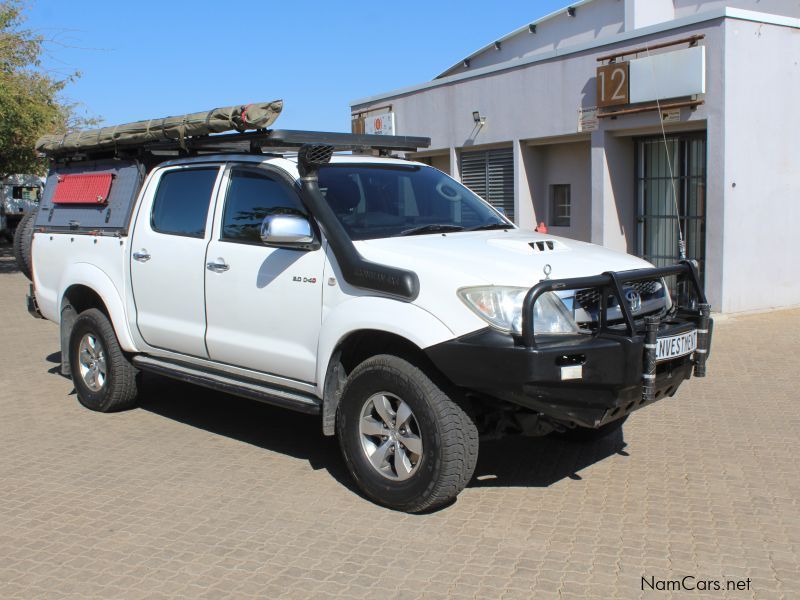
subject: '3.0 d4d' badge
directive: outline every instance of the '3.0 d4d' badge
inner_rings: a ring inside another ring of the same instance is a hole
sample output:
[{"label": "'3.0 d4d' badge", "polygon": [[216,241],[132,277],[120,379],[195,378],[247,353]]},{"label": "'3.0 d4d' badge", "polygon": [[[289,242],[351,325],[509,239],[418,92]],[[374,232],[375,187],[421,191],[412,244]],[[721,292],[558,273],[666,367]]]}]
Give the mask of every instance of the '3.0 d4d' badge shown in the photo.
[{"label": "'3.0 d4d' badge", "polygon": [[316,277],[309,277],[293,276],[292,280],[294,281],[292,282],[308,283],[315,284],[317,280]]}]

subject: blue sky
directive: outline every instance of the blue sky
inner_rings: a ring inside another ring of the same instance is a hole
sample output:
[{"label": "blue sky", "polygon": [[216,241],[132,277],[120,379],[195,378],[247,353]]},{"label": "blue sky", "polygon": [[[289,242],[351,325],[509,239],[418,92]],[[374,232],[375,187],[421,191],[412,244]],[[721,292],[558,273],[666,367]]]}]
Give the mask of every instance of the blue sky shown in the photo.
[{"label": "blue sky", "polygon": [[29,0],[28,25],[50,40],[44,68],[56,74],[79,70],[83,76],[65,90],[67,99],[83,104],[87,112],[111,124],[192,112],[220,106],[281,98],[285,99],[284,113],[276,125],[284,128],[347,131],[350,126],[349,101],[428,80],[480,47],[518,27],[566,5],[563,0],[479,2],[465,1],[408,0],[401,2],[351,1],[217,2],[178,0],[99,1],[89,0]]}]

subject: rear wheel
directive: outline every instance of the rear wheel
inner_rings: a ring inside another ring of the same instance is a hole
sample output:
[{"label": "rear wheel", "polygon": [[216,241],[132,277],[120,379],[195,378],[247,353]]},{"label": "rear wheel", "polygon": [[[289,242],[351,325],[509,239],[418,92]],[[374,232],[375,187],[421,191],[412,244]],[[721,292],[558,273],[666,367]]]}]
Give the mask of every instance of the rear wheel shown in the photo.
[{"label": "rear wheel", "polygon": [[115,412],[135,407],[137,395],[137,371],[126,358],[121,349],[112,326],[105,314],[97,309],[89,309],[78,316],[73,326],[69,341],[70,370],[79,400],[84,407],[101,412]]},{"label": "rear wheel", "polygon": [[337,435],[346,462],[356,482],[365,494],[378,503],[397,510],[416,512],[437,507],[454,499],[471,479],[477,461],[478,449],[478,434],[474,423],[458,404],[422,370],[403,359],[390,355],[378,355],[367,360],[353,370],[345,386],[337,417]]},{"label": "rear wheel", "polygon": [[621,429],[627,418],[626,416],[595,429],[582,427],[576,427],[560,433],[558,435],[563,438],[571,441],[580,442],[590,442],[608,437]]}]

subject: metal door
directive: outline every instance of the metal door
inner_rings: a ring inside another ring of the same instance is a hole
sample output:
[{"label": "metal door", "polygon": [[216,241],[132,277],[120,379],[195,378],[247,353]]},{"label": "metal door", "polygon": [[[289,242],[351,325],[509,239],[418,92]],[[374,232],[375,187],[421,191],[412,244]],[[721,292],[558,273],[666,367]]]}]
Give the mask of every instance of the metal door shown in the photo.
[{"label": "metal door", "polygon": [[636,140],[637,237],[638,255],[658,266],[664,266],[672,264],[679,260],[679,230],[685,240],[687,258],[698,261],[701,280],[705,269],[706,157],[706,136],[704,132],[699,134],[646,138]]}]

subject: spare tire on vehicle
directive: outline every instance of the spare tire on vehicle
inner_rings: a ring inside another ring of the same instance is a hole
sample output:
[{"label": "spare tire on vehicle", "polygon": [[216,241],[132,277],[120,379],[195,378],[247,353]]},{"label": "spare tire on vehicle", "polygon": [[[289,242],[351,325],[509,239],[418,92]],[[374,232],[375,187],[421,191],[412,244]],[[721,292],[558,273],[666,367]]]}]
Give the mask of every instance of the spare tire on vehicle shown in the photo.
[{"label": "spare tire on vehicle", "polygon": [[30,280],[32,280],[32,264],[31,259],[32,239],[35,221],[39,209],[34,209],[23,216],[16,229],[14,236],[13,247],[15,259],[19,270]]}]

